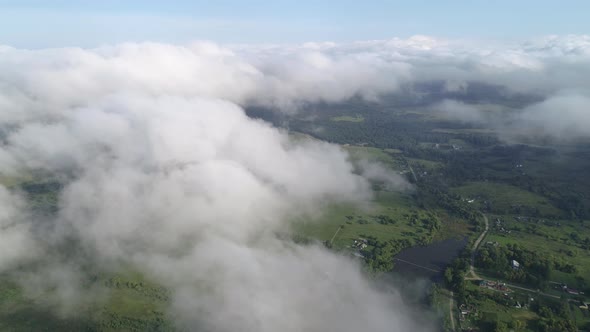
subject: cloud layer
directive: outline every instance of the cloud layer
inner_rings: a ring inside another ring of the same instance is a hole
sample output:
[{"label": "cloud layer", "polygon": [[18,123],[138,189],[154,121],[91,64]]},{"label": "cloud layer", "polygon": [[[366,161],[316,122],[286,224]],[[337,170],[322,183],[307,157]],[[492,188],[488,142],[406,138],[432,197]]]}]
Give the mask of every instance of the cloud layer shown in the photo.
[{"label": "cloud layer", "polygon": [[[275,233],[288,231],[290,219],[320,212],[324,206],[334,202],[365,203],[371,196],[369,181],[356,174],[347,154],[336,146],[316,141],[292,141],[287,134],[263,122],[250,119],[236,103],[256,99],[262,85],[275,86],[265,80],[260,71],[226,49],[207,43],[184,47],[150,44],[132,44],[95,50],[66,49],[31,51],[4,49],[0,57],[3,77],[1,124],[4,132],[0,160],[0,172],[6,176],[45,174],[64,182],[55,216],[27,216],[24,200],[2,188],[0,195],[3,208],[1,237],[4,248],[0,257],[0,271],[5,272],[28,262],[35,262],[33,274],[17,274],[31,296],[42,297],[62,314],[70,313],[87,299],[102,295],[100,290],[85,290],[83,270],[89,266],[108,271],[131,265],[172,290],[172,309],[180,324],[191,331],[197,326],[214,331],[324,331],[332,327],[348,330],[364,327],[378,332],[395,326],[404,331],[417,325],[401,314],[405,310],[397,294],[379,293],[362,274],[359,264],[317,246],[300,246],[278,239]],[[280,104],[306,91],[286,86],[276,88],[283,93]],[[323,82],[322,76],[310,80]]]},{"label": "cloud layer", "polygon": [[[292,111],[302,103],[343,101],[355,96],[373,99],[413,83],[444,80],[449,91],[461,90],[473,80],[504,85],[512,91],[544,94],[547,99],[520,112],[521,120],[557,136],[565,131],[585,136],[585,128],[558,121],[560,109],[573,119],[587,119],[588,98],[581,96],[589,86],[590,39],[585,36],[553,37],[531,43],[507,46],[482,46],[419,36],[405,40],[371,41],[342,45],[322,43],[288,46],[221,46],[203,41],[184,46],[149,43],[116,45],[94,49],[60,49],[26,50],[0,47],[0,125],[2,132],[0,167],[1,175],[48,174],[64,183],[56,215],[42,218],[28,214],[25,201],[18,194],[0,187],[0,271],[8,271],[22,263],[38,260],[43,278],[27,276],[35,291],[58,288],[56,303],[65,311],[81,300],[80,271],[88,260],[107,270],[130,264],[173,291],[173,311],[189,329],[196,326],[215,331],[323,331],[330,330],[411,331],[427,329],[411,320],[397,294],[378,291],[363,276],[357,264],[317,246],[300,246],[278,239],[275,233],[288,229],[291,218],[317,213],[328,203],[362,203],[371,197],[368,179],[383,181],[397,189],[406,186],[378,165],[362,164],[364,176],[356,174],[347,154],[336,146],[315,141],[292,141],[285,132],[247,117],[241,107],[256,104]],[[445,102],[449,113],[479,120],[467,106]],[[64,259],[59,245],[75,239],[77,255]]]}]

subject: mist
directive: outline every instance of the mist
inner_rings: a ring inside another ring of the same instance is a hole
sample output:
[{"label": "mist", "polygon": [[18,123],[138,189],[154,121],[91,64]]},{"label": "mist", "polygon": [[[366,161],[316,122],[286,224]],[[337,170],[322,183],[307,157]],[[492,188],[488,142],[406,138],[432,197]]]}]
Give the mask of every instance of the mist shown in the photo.
[{"label": "mist", "polygon": [[[63,183],[55,215],[28,215],[29,207],[18,192],[0,191],[3,206],[1,240],[0,271],[12,275],[25,289],[25,294],[61,316],[73,316],[92,303],[108,298],[108,290],[88,283],[86,272],[109,273],[132,268],[171,290],[170,314],[181,329],[213,331],[323,331],[334,328],[351,331],[363,328],[376,331],[428,329],[425,325],[408,318],[408,309],[395,291],[385,293],[376,289],[357,262],[316,245],[300,246],[276,236],[278,232],[290,232],[291,221],[302,216],[320,214],[324,207],[334,203],[365,204],[372,196],[368,178],[356,173],[347,153],[338,146],[311,140],[292,141],[286,132],[248,117],[238,103],[251,88],[241,85],[256,80],[256,71],[215,46],[204,44],[197,47],[199,57],[185,49],[164,45],[123,45],[115,50],[108,48],[93,52],[76,49],[30,51],[8,50],[2,65],[8,74],[3,77],[2,109],[3,143],[0,152],[0,172],[5,176],[49,176]],[[196,72],[185,74],[191,65],[181,60],[187,55]],[[229,60],[216,67],[216,60],[227,55]]]},{"label": "mist", "polygon": [[506,107],[499,105],[470,104],[454,100],[446,100],[431,106],[432,112],[444,120],[473,125],[490,129],[495,131],[500,139],[509,143],[523,140],[539,140],[564,143],[569,143],[589,138],[590,133],[588,129],[590,125],[590,98],[580,93],[565,92],[554,96],[550,96],[540,102],[531,104],[520,109]]},{"label": "mist", "polygon": [[[506,85],[511,91],[543,93],[547,99],[510,116],[555,136],[587,134],[588,98],[562,93],[570,88],[588,89],[590,46],[587,36],[573,36],[516,45],[501,45],[482,50],[474,45],[419,36],[404,40],[369,41],[346,44],[314,43],[301,45],[225,46],[199,41],[188,45],[130,43],[90,49],[72,48],[29,50],[1,47],[0,54],[0,125],[3,131],[0,152],[0,175],[7,177],[42,175],[58,179],[63,184],[55,215],[41,216],[32,214],[21,192],[0,187],[0,272],[10,272],[20,266],[32,266],[33,273],[16,274],[31,298],[52,289],[47,303],[61,315],[71,315],[90,298],[99,299],[109,295],[84,283],[84,272],[89,266],[107,273],[131,266],[172,291],[170,313],[184,329],[212,331],[358,331],[428,331],[434,323],[416,320],[395,290],[384,292],[365,276],[359,263],[316,245],[299,245],[277,237],[278,232],[291,232],[291,221],[303,216],[316,215],[332,203],[365,205],[372,198],[371,181],[385,182],[388,190],[409,190],[409,185],[382,165],[365,162],[358,173],[346,152],[337,146],[313,140],[291,140],[286,132],[262,121],[247,117],[242,107],[261,104],[285,112],[295,112],[302,103],[341,102],[353,97],[375,100],[381,95],[398,91],[403,84],[445,79],[449,90],[460,89],[473,80]],[[442,103],[447,116],[468,121],[487,121],[485,116],[465,104]]]}]

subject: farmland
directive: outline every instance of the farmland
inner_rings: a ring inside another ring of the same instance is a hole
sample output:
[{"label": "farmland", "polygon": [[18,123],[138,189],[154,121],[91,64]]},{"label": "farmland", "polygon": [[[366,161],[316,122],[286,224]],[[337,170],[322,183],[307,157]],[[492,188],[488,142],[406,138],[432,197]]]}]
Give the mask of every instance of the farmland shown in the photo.
[{"label": "farmland", "polygon": [[[371,212],[359,212],[353,209],[336,208],[305,230],[308,235],[329,241],[339,228],[333,247],[340,248],[350,244],[354,238],[369,233],[381,240],[409,240],[409,245],[420,244],[417,226],[404,221],[404,216],[417,210],[419,215],[434,217],[442,224],[433,240],[464,234],[472,237],[483,229],[475,217],[479,211],[486,213],[490,221],[490,229],[481,246],[482,250],[476,254],[476,270],[478,274],[537,289],[539,287],[559,298],[565,292],[550,285],[566,285],[570,288],[590,294],[590,201],[587,194],[589,179],[583,170],[588,168],[587,147],[583,145],[554,146],[539,144],[503,144],[493,137],[497,134],[486,128],[445,127],[441,120],[417,109],[410,112],[393,112],[389,115],[407,127],[373,138],[368,132],[370,124],[373,132],[379,132],[381,124],[394,120],[386,119],[384,114],[363,113],[365,122],[346,125],[346,129],[333,121],[322,123],[327,129],[317,136],[331,141],[347,143],[354,159],[363,153],[365,157],[382,162],[415,184],[415,192],[392,201],[391,207],[376,198]],[[469,297],[457,297],[455,312],[460,304],[476,306],[483,315],[472,322],[474,327],[491,331],[499,326],[524,331],[535,331],[543,328],[551,316],[564,324],[573,324],[582,329],[589,326],[588,313],[578,307],[575,297],[570,295],[569,310],[561,311],[559,301],[542,303],[553,312],[518,309],[477,286],[467,286]],[[489,270],[481,264],[481,255],[489,253],[494,247],[505,253],[505,262]],[[524,275],[535,265],[534,260],[546,259],[547,274],[529,286]],[[521,256],[533,257],[522,270],[522,280],[511,270],[510,261]],[[391,225],[380,225],[371,221],[370,216],[375,211],[384,212],[399,222]],[[366,224],[355,222],[361,215],[368,216]],[[397,154],[386,153],[387,149],[396,149]],[[339,134],[340,130],[346,130],[346,137]],[[301,129],[305,132],[305,123],[301,123]]]}]

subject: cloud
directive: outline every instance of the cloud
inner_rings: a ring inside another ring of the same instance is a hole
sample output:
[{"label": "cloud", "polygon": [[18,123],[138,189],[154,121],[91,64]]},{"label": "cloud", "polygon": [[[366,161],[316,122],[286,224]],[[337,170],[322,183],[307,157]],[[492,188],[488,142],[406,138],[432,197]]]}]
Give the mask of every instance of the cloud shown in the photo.
[{"label": "cloud", "polygon": [[550,139],[554,141],[569,141],[586,138],[590,136],[588,129],[590,125],[590,98],[586,95],[575,93],[564,93],[552,96],[540,102],[531,104],[521,109],[509,108],[497,105],[468,104],[463,102],[448,99],[431,106],[432,111],[448,121],[458,122],[480,126],[485,126],[495,130],[501,139],[508,141],[518,141],[524,139]]},{"label": "cloud", "polygon": [[528,106],[516,115],[516,122],[511,130],[511,135],[516,136],[535,137],[539,138],[548,137],[560,140],[570,140],[580,138],[586,138],[590,137],[590,99],[587,95],[573,94],[562,94],[553,96],[542,102]]},{"label": "cloud", "polygon": [[24,110],[44,109],[38,112],[48,116],[66,106],[78,106],[112,93],[147,93],[153,96],[166,95],[219,98],[242,105],[261,104],[291,109],[302,103],[324,101],[331,102],[342,101],[357,95],[372,99],[382,94],[398,91],[400,86],[419,82],[444,81],[450,92],[465,88],[474,81],[503,86],[514,92],[553,95],[569,89],[590,89],[590,35],[551,36],[521,43],[501,43],[437,39],[426,36],[416,36],[406,39],[363,41],[348,43],[308,43],[296,45],[234,45],[222,46],[209,42],[196,42],[184,45],[173,45],[157,43],[130,43],[91,49],[69,48],[33,50],[23,50],[6,47],[0,48],[0,70],[2,70],[0,104],[4,108],[0,120],[17,120],[32,113]]},{"label": "cloud", "polygon": [[[130,264],[172,290],[173,313],[188,327],[219,331],[244,330],[248,331],[403,330],[428,330],[421,322],[412,321],[397,293],[377,291],[355,262],[317,246],[302,246],[278,239],[275,233],[288,230],[292,219],[321,211],[328,203],[365,203],[371,196],[369,180],[385,182],[397,189],[406,185],[379,165],[363,163],[361,175],[356,174],[347,154],[336,146],[312,140],[292,141],[286,133],[264,122],[248,118],[241,107],[257,104],[292,111],[304,103],[344,101],[356,96],[372,99],[414,83],[442,80],[449,91],[462,91],[474,81],[505,85],[511,91],[539,92],[552,98],[522,110],[519,120],[557,136],[566,131],[575,135],[585,135],[587,97],[562,93],[568,90],[589,88],[589,45],[587,36],[558,37],[527,44],[486,46],[417,36],[412,38],[342,44],[322,43],[300,45],[222,46],[203,41],[181,46],[153,43],[131,43],[92,49],[75,48],[28,50],[0,47],[0,125],[2,132],[0,171],[3,175],[48,174],[63,181],[57,213],[42,222],[27,214],[26,202],[15,193],[0,188],[0,247],[0,270],[6,271],[23,262],[37,259],[37,273],[21,276],[32,295],[51,289],[57,290],[49,302],[65,313],[87,298],[81,271],[89,264],[108,271]],[[483,118],[480,108],[445,100],[439,107],[449,117],[475,122]],[[75,253],[65,257],[59,246],[74,239]],[[573,121],[556,121],[563,112]]]},{"label": "cloud", "polygon": [[474,105],[467,104],[456,100],[447,99],[437,104],[432,106],[432,108],[435,112],[439,112],[443,118],[465,123],[480,123],[484,122],[484,116],[478,106]]},{"label": "cloud", "polygon": [[393,191],[407,190],[411,190],[413,187],[405,178],[398,174],[393,172],[391,169],[380,163],[372,161],[370,162],[362,158],[358,163],[358,166],[363,177],[371,181],[383,184],[385,189]]},{"label": "cloud", "polygon": [[[60,197],[57,215],[49,219],[55,226],[43,229],[47,238],[39,243],[47,253],[37,255],[39,263],[32,274],[18,274],[31,297],[43,296],[44,302],[65,316],[91,299],[106,295],[99,289],[86,289],[83,271],[91,261],[92,268],[107,271],[130,265],[172,290],[172,310],[180,325],[192,329],[198,326],[217,331],[263,331],[290,330],[323,331],[332,327],[347,330],[363,327],[373,331],[422,329],[422,325],[412,321],[403,313],[407,310],[396,293],[381,293],[364,277],[359,266],[351,260],[318,246],[300,246],[276,238],[276,232],[288,230],[291,218],[315,213],[332,202],[362,203],[372,195],[367,180],[355,173],[346,153],[337,146],[313,140],[291,141],[288,135],[264,122],[251,119],[235,104],[217,99],[140,95],[135,93],[108,96],[84,106],[67,108],[51,121],[32,119],[7,132],[3,155],[12,162],[0,165],[5,173],[23,170],[61,175],[66,184]],[[73,238],[77,244],[74,257],[64,257],[57,247]],[[23,257],[2,252],[3,260],[22,261]],[[2,236],[21,241],[25,237],[3,232]]]},{"label": "cloud", "polygon": [[39,249],[33,236],[31,229],[32,226],[25,211],[25,203],[22,197],[9,192],[4,186],[0,186],[0,273],[6,272],[24,262],[28,262],[37,257]]}]

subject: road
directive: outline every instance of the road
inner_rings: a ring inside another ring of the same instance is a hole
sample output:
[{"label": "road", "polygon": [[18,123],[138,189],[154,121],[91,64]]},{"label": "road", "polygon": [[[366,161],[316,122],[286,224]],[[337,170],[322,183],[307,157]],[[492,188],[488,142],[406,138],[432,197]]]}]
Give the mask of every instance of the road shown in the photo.
[{"label": "road", "polygon": [[510,288],[514,288],[534,293],[541,295],[558,299],[562,298],[561,297],[554,295],[541,292],[538,290],[517,286],[510,284],[506,283],[506,286]]},{"label": "road", "polygon": [[418,182],[417,177],[412,167],[408,164],[410,170],[412,174],[413,178],[416,184]]},{"label": "road", "polygon": [[[485,229],[484,230],[477,239],[474,244],[472,248],[471,260],[470,263],[469,272],[465,277],[466,280],[475,280],[482,279],[475,273],[474,268],[474,263],[476,252],[481,242],[485,237],[489,229],[489,224],[487,216],[484,213],[480,212],[484,220],[485,225]],[[471,277],[467,276],[471,275]]]},{"label": "road", "polygon": [[[482,212],[480,212],[484,220],[485,225],[485,229],[483,231],[474,243],[471,256],[469,271],[465,276],[465,280],[481,280],[484,279],[477,275],[474,269],[474,262],[476,253],[481,243],[485,237],[489,229],[489,222],[487,216]],[[505,283],[507,287],[526,291],[532,293],[553,298],[560,299],[560,297],[555,295],[544,293],[538,290],[527,288]],[[453,313],[453,296],[454,294],[451,290],[450,308],[449,312],[452,328],[455,332],[455,325]]]},{"label": "road", "polygon": [[[465,279],[468,280],[482,280],[482,278],[475,273],[474,268],[474,261],[477,250],[481,242],[485,237],[489,229],[489,224],[487,216],[484,213],[480,212],[484,219],[485,224],[485,228],[473,245],[472,250],[470,266],[470,270],[468,274],[466,274]],[[518,289],[541,295],[558,299],[561,297],[549,294],[541,292],[538,290],[522,287],[506,283],[506,287]],[[471,277],[468,276],[471,275]]]},{"label": "road", "polygon": [[330,241],[330,244],[333,244],[333,242],[337,235],[340,231],[342,228],[342,226],[339,226],[339,227],[333,236]]},{"label": "road", "polygon": [[[475,273],[474,269],[474,265],[475,255],[478,248],[481,242],[485,237],[489,229],[489,224],[487,216],[484,213],[480,212],[484,220],[485,226],[484,230],[476,240],[472,248],[471,260],[470,261],[469,273],[466,274],[464,278],[466,280],[480,280],[481,278]],[[451,290],[450,308],[449,313],[452,329],[455,332],[455,324],[453,312],[453,304],[454,306],[453,300],[454,294]]]},{"label": "road", "polygon": [[454,293],[452,290],[450,293],[450,297],[449,314],[451,325],[452,331],[456,331],[455,325],[454,314],[453,316],[454,298]]}]

